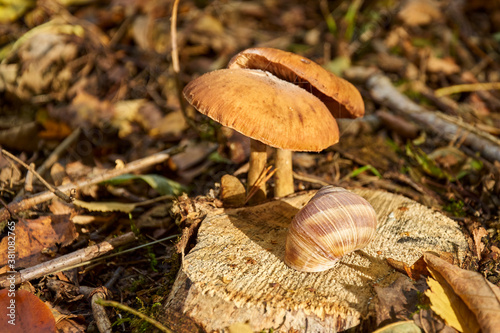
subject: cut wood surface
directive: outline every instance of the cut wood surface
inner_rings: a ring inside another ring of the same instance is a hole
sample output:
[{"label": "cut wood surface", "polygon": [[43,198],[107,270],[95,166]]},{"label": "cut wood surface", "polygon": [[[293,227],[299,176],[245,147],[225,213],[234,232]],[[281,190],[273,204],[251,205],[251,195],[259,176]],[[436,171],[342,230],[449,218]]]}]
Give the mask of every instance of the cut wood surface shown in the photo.
[{"label": "cut wood surface", "polygon": [[376,210],[378,218],[377,235],[368,247],[345,256],[330,270],[317,273],[306,273],[293,270],[284,264],[284,246],[288,226],[293,216],[314,195],[315,191],[300,194],[252,207],[233,209],[212,208],[202,204],[196,208],[207,213],[198,231],[196,246],[187,254],[165,308],[167,321],[173,312],[182,313],[208,332],[225,330],[233,323],[246,322],[256,331],[272,328],[276,331],[287,332],[292,328],[301,332],[336,332],[355,326],[373,310],[374,285],[385,287],[402,275],[388,265],[386,259],[390,258],[412,265],[426,250],[450,252],[460,263],[464,258],[467,248],[466,241],[457,223],[441,214],[404,197],[386,192],[363,189],[351,190],[366,198]]}]

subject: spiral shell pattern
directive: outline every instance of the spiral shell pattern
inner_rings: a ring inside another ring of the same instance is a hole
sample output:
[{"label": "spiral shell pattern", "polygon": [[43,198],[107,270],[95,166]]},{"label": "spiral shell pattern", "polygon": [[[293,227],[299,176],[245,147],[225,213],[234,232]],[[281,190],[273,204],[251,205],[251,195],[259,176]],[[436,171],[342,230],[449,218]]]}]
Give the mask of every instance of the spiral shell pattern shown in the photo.
[{"label": "spiral shell pattern", "polygon": [[285,262],[290,267],[300,271],[309,272],[319,272],[333,267],[338,259],[348,253],[365,247],[371,240],[375,234],[377,223],[376,213],[371,205],[363,198],[345,189],[331,186],[327,186],[320,189],[313,197],[295,216],[290,225],[286,241]]}]

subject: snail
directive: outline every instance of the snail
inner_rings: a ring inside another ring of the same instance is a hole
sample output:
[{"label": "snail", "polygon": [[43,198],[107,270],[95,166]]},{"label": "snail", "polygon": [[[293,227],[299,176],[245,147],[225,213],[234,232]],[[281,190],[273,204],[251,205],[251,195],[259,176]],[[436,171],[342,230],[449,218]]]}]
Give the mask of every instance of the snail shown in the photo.
[{"label": "snail", "polygon": [[334,266],[337,260],[348,253],[365,247],[375,235],[377,220],[376,214],[373,208],[365,199],[358,195],[339,187],[325,186],[318,191],[312,198],[294,217],[290,225],[286,239],[285,254],[285,263],[290,267],[297,270],[307,272],[317,272],[326,270]]}]

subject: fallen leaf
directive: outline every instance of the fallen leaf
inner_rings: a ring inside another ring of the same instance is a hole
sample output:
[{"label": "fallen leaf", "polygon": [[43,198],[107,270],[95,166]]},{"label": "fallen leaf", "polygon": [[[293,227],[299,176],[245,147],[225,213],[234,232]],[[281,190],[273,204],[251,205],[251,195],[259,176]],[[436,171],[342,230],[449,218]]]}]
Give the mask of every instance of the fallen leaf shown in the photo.
[{"label": "fallen leaf", "polygon": [[438,4],[433,1],[427,0],[412,0],[407,2],[403,8],[398,14],[398,18],[402,20],[406,25],[411,26],[419,26],[428,24],[442,19],[442,15],[439,9]]},{"label": "fallen leaf", "polygon": [[433,73],[442,73],[446,75],[450,75],[452,74],[459,73],[461,70],[460,66],[458,66],[452,58],[439,58],[432,56],[427,60],[427,71]]},{"label": "fallen leaf", "polygon": [[414,310],[415,312],[418,299],[418,291],[410,280],[405,277],[401,276],[388,287],[374,286],[377,296],[377,301],[375,304],[377,325],[388,320],[393,321],[401,317],[409,317]]},{"label": "fallen leaf", "polygon": [[90,211],[107,212],[113,212],[117,211],[126,213],[130,213],[136,208],[137,204],[131,203],[109,202],[86,202],[81,200],[75,199],[73,202],[76,206],[84,208]]},{"label": "fallen leaf", "polygon": [[411,320],[409,321],[403,321],[397,322],[390,324],[378,329],[372,333],[421,333],[421,329],[412,321]]},{"label": "fallen leaf", "polygon": [[[494,285],[487,280],[480,274],[476,272],[464,270],[447,262],[436,256],[430,253],[425,253],[424,258],[432,275],[439,283],[443,288],[448,298],[459,298],[450,303],[466,332],[477,332],[480,328],[482,332],[496,332],[500,326],[500,288]],[[466,312],[462,306],[458,306],[460,299],[466,306],[465,308],[472,313],[472,317]],[[440,298],[445,296],[441,293],[439,297]],[[464,313],[458,312],[459,311],[464,311]]]},{"label": "fallen leaf", "polygon": [[482,227],[478,227],[480,228],[477,228],[472,231],[475,247],[476,252],[479,262],[481,259],[481,254],[483,251],[485,247],[484,243],[482,242],[482,238],[488,235],[488,232]]},{"label": "fallen leaf", "polygon": [[0,307],[2,310],[2,314],[0,317],[0,326],[3,333],[15,333],[32,332],[51,333],[56,332],[55,320],[50,309],[37,297],[31,293],[25,290],[18,290],[13,293],[10,289],[4,289],[0,291]]},{"label": "fallen leaf", "polygon": [[[54,215],[41,217],[37,219],[27,220],[21,218],[15,226],[15,240],[16,262],[16,268],[27,267],[38,264],[51,258],[41,253],[44,251],[52,253],[58,250],[59,246],[68,246],[78,235],[75,226],[70,220],[70,214],[64,215]],[[0,263],[7,263],[9,237],[5,236],[0,243]]]},{"label": "fallen leaf", "polygon": [[35,121],[22,124],[17,126],[13,126],[9,128],[4,130],[0,130],[0,145],[5,148],[10,149],[15,149],[25,151],[32,151],[37,149],[39,145],[39,139],[37,135],[40,129],[40,125]]},{"label": "fallen leaf", "polygon": [[127,183],[134,180],[141,180],[145,182],[154,189],[161,195],[179,195],[184,192],[188,192],[188,189],[179,183],[162,176],[156,174],[138,175],[129,174],[125,174],[113,178],[102,183],[104,184],[119,185]]},{"label": "fallen leaf", "polygon": [[188,128],[188,125],[186,121],[184,116],[180,110],[178,110],[169,113],[156,123],[155,126],[150,129],[150,135],[155,136],[162,136],[171,135],[177,137],[181,135],[184,130]]},{"label": "fallen leaf", "polygon": [[238,178],[231,175],[224,175],[221,179],[221,193],[220,191],[221,199],[226,207],[236,207],[243,206],[246,196],[246,189]]},{"label": "fallen leaf", "polygon": [[431,303],[431,309],[438,315],[450,326],[461,332],[479,332],[479,327],[473,313],[469,310],[465,304],[442,279],[440,279],[441,283],[429,277],[427,281],[430,289],[425,292],[425,294],[429,299]]},{"label": "fallen leaf", "polygon": [[415,281],[420,279],[421,276],[429,276],[429,273],[427,269],[427,266],[423,257],[422,255],[413,265],[409,266],[405,265],[404,263],[404,268],[407,274],[411,279]]}]

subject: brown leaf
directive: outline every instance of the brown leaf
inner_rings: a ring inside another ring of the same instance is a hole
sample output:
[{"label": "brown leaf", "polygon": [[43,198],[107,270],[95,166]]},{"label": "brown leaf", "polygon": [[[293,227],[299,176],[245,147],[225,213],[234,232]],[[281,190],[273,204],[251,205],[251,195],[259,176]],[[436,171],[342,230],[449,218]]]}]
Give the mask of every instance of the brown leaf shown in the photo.
[{"label": "brown leaf", "polygon": [[[16,267],[28,267],[50,259],[50,258],[41,252],[53,253],[58,250],[58,245],[67,246],[78,236],[74,224],[69,221],[69,214],[65,215],[55,215],[42,217],[32,220],[28,220],[20,219],[15,228]],[[4,263],[7,262],[9,237],[5,236],[0,243],[0,262]]]},{"label": "brown leaf", "polygon": [[432,56],[428,59],[427,64],[427,71],[428,71],[432,73],[442,73],[446,75],[449,75],[454,74],[460,72],[460,67],[456,64],[454,60],[450,58],[445,58],[443,59]]},{"label": "brown leaf", "polygon": [[475,247],[476,252],[479,262],[481,259],[481,254],[485,247],[484,242],[483,244],[481,240],[483,237],[488,235],[488,232],[482,227],[480,227],[476,229],[472,230]]},{"label": "brown leaf", "polygon": [[32,151],[38,149],[39,139],[37,135],[39,131],[39,124],[35,121],[22,124],[17,126],[13,126],[5,130],[0,130],[0,145],[5,148],[9,149],[14,149],[26,151]]},{"label": "brown leaf", "polygon": [[224,175],[221,179],[221,193],[220,191],[221,198],[225,206],[230,207],[239,207],[244,205],[246,194],[246,189],[238,178],[231,175]]},{"label": "brown leaf", "polygon": [[427,276],[430,274],[427,270],[425,262],[422,257],[416,261],[412,266],[407,266],[404,262],[395,260],[391,258],[386,259],[388,264],[395,269],[400,272],[407,275],[407,276],[416,281],[422,276]]},{"label": "brown leaf", "polygon": [[429,273],[427,269],[427,266],[424,260],[423,256],[422,256],[411,266],[409,267],[405,265],[404,266],[406,272],[409,277],[413,280],[419,280],[421,276],[429,276]]},{"label": "brown leaf", "polygon": [[411,26],[416,26],[425,25],[438,20],[442,19],[442,16],[438,6],[434,1],[428,0],[412,0],[407,2],[403,9],[398,13],[398,18],[402,20],[406,25]]},{"label": "brown leaf", "polygon": [[480,327],[483,332],[496,332],[500,326],[500,288],[492,284],[481,275],[476,272],[464,270],[458,267],[448,263],[440,258],[430,253],[425,253],[424,257],[429,269],[433,275],[440,275],[453,290],[463,301],[474,314]]},{"label": "brown leaf", "polygon": [[2,314],[0,317],[0,325],[2,332],[9,333],[35,332],[50,333],[56,332],[55,320],[49,308],[36,296],[25,290],[18,290],[14,292],[9,289],[0,290],[0,307],[2,310]]},{"label": "brown leaf", "polygon": [[376,290],[378,300],[376,304],[377,325],[388,321],[390,322],[402,317],[408,318],[414,310],[409,308],[416,306],[418,299],[418,290],[413,286],[412,282],[405,277],[401,276],[389,286],[385,288],[377,286],[375,286],[375,292]]}]

